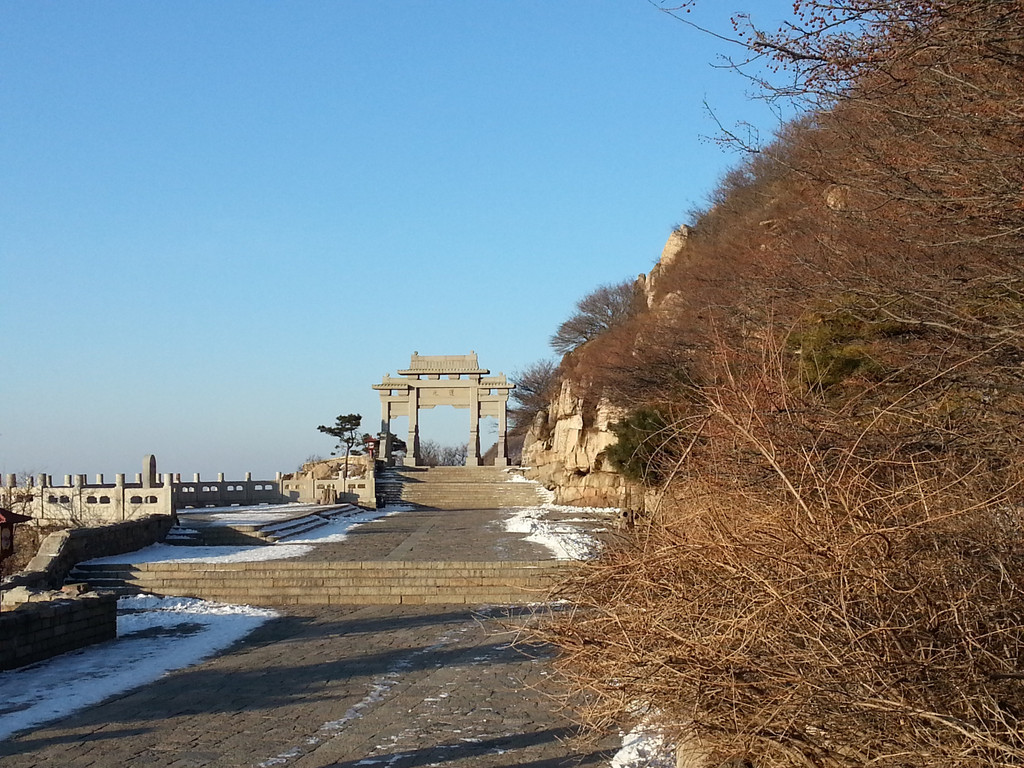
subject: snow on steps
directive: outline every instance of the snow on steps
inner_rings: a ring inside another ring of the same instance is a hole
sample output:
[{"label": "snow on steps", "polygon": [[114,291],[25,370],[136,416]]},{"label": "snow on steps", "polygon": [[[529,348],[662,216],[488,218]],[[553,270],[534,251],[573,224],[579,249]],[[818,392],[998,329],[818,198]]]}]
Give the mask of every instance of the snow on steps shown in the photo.
[{"label": "snow on steps", "polygon": [[[184,526],[180,523],[171,528],[163,543],[187,546],[242,546],[271,544],[282,539],[316,529],[334,519],[361,512],[360,508],[349,503],[312,512],[300,514],[287,519],[258,523],[203,522],[198,514],[189,515]],[[271,512],[274,508],[267,506]]]}]

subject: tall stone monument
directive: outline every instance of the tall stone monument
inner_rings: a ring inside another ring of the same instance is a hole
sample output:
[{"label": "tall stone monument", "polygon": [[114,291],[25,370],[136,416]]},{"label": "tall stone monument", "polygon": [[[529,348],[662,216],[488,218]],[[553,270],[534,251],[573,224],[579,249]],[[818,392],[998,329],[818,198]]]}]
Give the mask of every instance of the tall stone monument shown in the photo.
[{"label": "tall stone monument", "polygon": [[398,378],[386,373],[381,383],[372,387],[380,392],[382,419],[382,431],[390,432],[390,422],[395,417],[408,416],[409,429],[405,462],[406,466],[418,466],[420,455],[418,413],[420,409],[431,409],[441,404],[470,409],[470,428],[466,466],[478,466],[480,462],[479,422],[481,417],[496,417],[498,421],[498,433],[496,465],[507,466],[507,402],[509,393],[514,387],[501,372],[492,378],[489,370],[480,368],[475,351],[467,355],[422,356],[414,352],[408,369],[398,371]]}]

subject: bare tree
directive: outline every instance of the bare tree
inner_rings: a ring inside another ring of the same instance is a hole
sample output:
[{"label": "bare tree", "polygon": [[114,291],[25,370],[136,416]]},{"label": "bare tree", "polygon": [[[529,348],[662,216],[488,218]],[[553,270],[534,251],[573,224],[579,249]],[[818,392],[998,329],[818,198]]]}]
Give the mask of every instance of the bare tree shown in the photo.
[{"label": "bare tree", "polygon": [[[759,27],[744,13],[732,18],[735,34],[728,38],[746,54],[728,63],[754,81],[765,98],[773,101],[788,100],[813,114],[814,152],[796,166],[801,173],[840,188],[832,190],[832,203],[852,215],[870,216],[875,227],[886,227],[894,241],[923,245],[955,262],[960,258],[957,247],[981,248],[995,259],[1017,253],[1024,228],[1024,195],[1019,181],[1024,173],[1024,119],[1024,93],[1019,75],[1024,64],[1024,18],[1016,0],[795,0],[793,19],[774,31]],[[689,0],[663,9],[687,24],[686,11],[704,0]],[[746,142],[735,132],[725,131],[724,140],[756,153],[761,149]]]},{"label": "bare tree", "polygon": [[560,354],[564,355],[629,319],[637,308],[637,290],[635,281],[627,280],[617,284],[602,285],[578,301],[575,313],[560,325],[550,341],[552,348]]},{"label": "bare tree", "polygon": [[451,445],[444,445],[432,440],[425,440],[420,442],[420,452],[419,461],[422,466],[464,466],[468,451],[467,444]]},{"label": "bare tree", "polygon": [[444,446],[441,451],[440,458],[440,465],[445,466],[464,466],[468,453],[468,444],[459,444],[454,445]]},{"label": "bare tree", "polygon": [[530,365],[521,371],[514,372],[512,376],[515,387],[510,394],[511,404],[508,411],[513,433],[523,432],[529,427],[537,413],[547,408],[554,393],[554,389],[558,382],[558,365],[550,360],[541,360]]}]

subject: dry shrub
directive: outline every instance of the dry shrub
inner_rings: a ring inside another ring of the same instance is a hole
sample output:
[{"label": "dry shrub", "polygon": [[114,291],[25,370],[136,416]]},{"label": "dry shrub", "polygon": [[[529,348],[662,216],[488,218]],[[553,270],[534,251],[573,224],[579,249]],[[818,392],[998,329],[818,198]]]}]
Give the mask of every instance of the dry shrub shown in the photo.
[{"label": "dry shrub", "polygon": [[679,739],[697,736],[717,764],[729,757],[745,756],[757,765],[989,766],[1018,764],[1024,753],[1019,727],[1021,672],[1017,663],[1022,631],[1020,624],[1020,532],[1018,522],[984,510],[965,509],[920,516],[916,524],[871,525],[853,518],[812,526],[797,507],[749,502],[745,507],[715,492],[679,505],[672,521],[655,525],[610,558],[583,571],[572,591],[582,613],[556,631],[564,652],[561,662],[590,700],[587,716],[597,726],[619,721],[639,702],[651,702],[666,730]]},{"label": "dry shrub", "polygon": [[[1020,475],[1016,443],[1010,436],[990,435],[975,413],[933,407],[963,366],[949,359],[938,372],[902,371],[877,384],[861,383],[861,396],[837,400],[794,388],[789,352],[768,336],[757,355],[719,349],[716,381],[703,384],[689,418],[674,425],[676,443],[688,446],[685,456],[673,455],[661,508],[640,530],[614,544],[599,561],[582,566],[564,590],[577,610],[552,622],[546,635],[564,650],[558,665],[586,706],[582,714],[589,724],[601,728],[636,717],[641,706],[679,740],[697,737],[716,764],[741,755],[757,766],[1003,766],[1024,761],[1024,739],[1019,718],[1024,711],[1021,608],[1024,588],[1024,529],[1020,515]],[[867,397],[885,391],[888,382],[899,382],[903,397]],[[996,377],[1000,365],[990,360],[987,372]]]},{"label": "dry shrub", "polygon": [[802,23],[752,38],[752,53],[774,52],[796,69],[795,86],[822,108],[786,129],[727,178],[688,239],[687,251],[662,276],[654,309],[579,349],[566,366],[574,380],[627,409],[655,408],[666,426],[636,442],[662,497],[655,515],[578,572],[564,589],[576,609],[553,619],[545,636],[563,649],[559,668],[585,704],[583,718],[596,727],[652,716],[677,737],[699,739],[714,766],[734,756],[757,766],[995,767],[1024,765],[1024,667],[1022,482],[1024,401],[1024,187],[1024,79],[1024,21],[1019,0],[798,0]]}]

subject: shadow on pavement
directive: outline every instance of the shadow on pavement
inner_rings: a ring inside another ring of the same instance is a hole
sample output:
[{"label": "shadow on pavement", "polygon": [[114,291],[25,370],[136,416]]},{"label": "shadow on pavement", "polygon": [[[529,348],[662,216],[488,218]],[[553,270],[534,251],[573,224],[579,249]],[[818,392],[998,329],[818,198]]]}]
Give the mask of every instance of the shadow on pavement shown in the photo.
[{"label": "shadow on pavement", "polygon": [[21,738],[14,737],[10,740],[0,740],[0,757],[18,755],[28,753],[38,749],[60,745],[79,745],[88,742],[108,741],[142,735],[151,732],[151,728],[127,728],[90,734],[75,734],[69,733],[64,735],[41,738],[35,738],[26,734]]},{"label": "shadow on pavement", "polygon": [[606,765],[616,750],[596,750],[586,754],[570,754],[554,758],[530,759],[530,755],[520,755],[526,762],[518,760],[515,753],[557,741],[565,743],[577,735],[574,729],[562,727],[473,741],[434,745],[414,750],[377,754],[359,759],[333,763],[325,768],[352,768],[377,764],[407,768],[430,765],[443,765],[464,760],[472,760],[474,765],[478,765],[489,757],[488,765],[521,768],[565,768],[578,765]]},{"label": "shadow on pavement", "polygon": [[179,670],[140,688],[119,694],[62,719],[0,742],[0,755],[20,755],[98,739],[121,739],[166,729],[168,723],[184,717],[231,716],[239,728],[248,717],[259,723],[267,712],[295,705],[361,699],[379,681],[444,667],[515,664],[523,659],[520,650],[509,645],[513,638],[504,633],[480,641],[474,627],[490,616],[460,605],[459,610],[391,609],[392,615],[377,615],[365,610],[353,618],[309,615],[284,616],[271,620],[212,660]]}]

